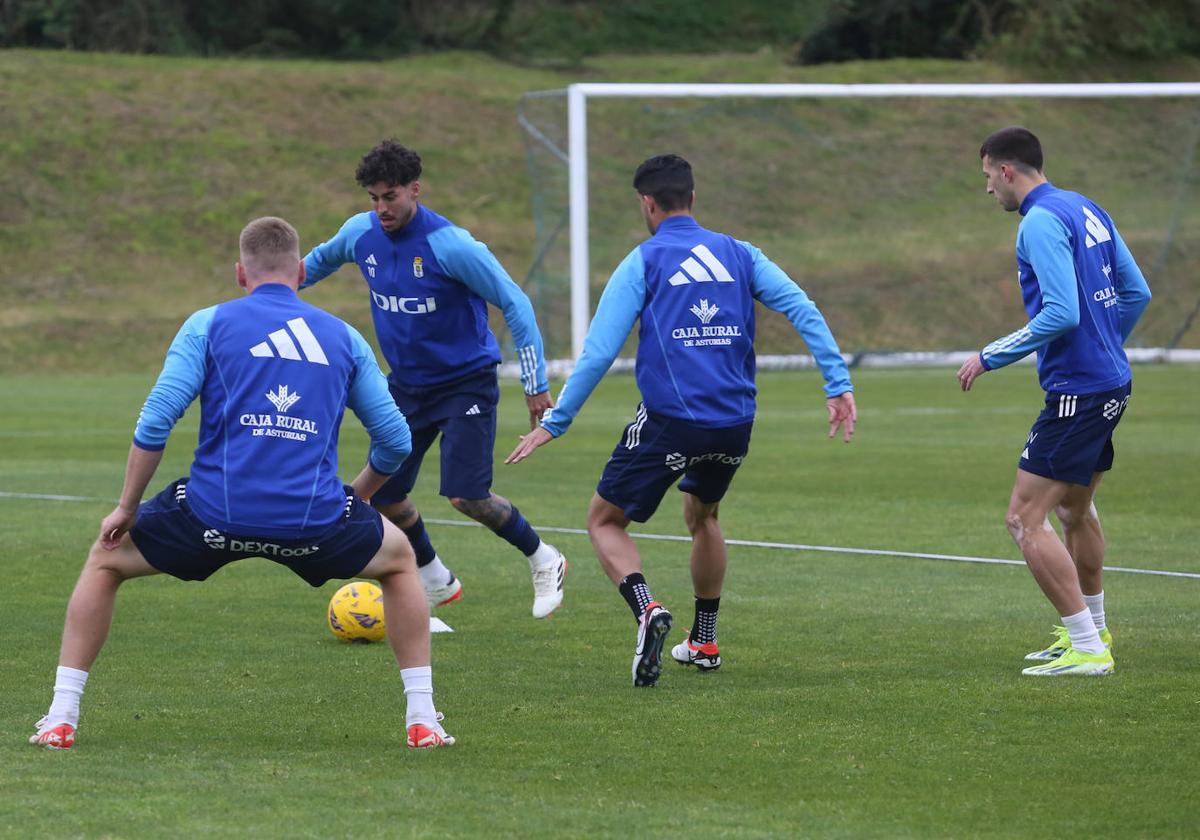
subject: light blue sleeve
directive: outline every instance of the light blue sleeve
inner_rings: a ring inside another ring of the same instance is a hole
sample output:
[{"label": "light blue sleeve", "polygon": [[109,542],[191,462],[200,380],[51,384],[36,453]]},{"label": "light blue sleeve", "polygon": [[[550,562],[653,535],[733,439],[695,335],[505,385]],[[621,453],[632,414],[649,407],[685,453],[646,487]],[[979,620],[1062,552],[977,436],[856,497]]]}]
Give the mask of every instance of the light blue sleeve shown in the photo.
[{"label": "light blue sleeve", "polygon": [[540,425],[556,438],[565,432],[600,380],[612,365],[644,307],[646,294],[644,262],[639,248],[635,248],[616,268],[602,295],[586,336],[583,351],[560,393],[555,407],[546,411]]},{"label": "light blue sleeve", "polygon": [[1116,252],[1116,281],[1117,303],[1122,340],[1127,340],[1152,297],[1149,287],[1131,252],[1113,225],[1113,235]]},{"label": "light blue sleeve", "polygon": [[990,370],[1010,364],[1049,343],[1079,325],[1078,283],[1075,270],[1069,232],[1063,222],[1051,212],[1035,207],[1019,225],[1016,251],[1030,263],[1037,278],[1042,299],[1042,309],[1023,327],[987,345],[980,353],[980,360],[986,370]]},{"label": "light blue sleeve", "polygon": [[371,226],[370,213],[360,213],[347,220],[333,238],[313,248],[304,258],[305,279],[300,288],[308,288],[336,271],[344,264],[354,262],[354,247],[356,242]]},{"label": "light blue sleeve", "polygon": [[347,397],[347,406],[355,413],[372,439],[367,461],[376,472],[389,475],[395,473],[411,451],[411,432],[406,420],[398,408],[388,389],[387,382],[368,343],[356,329],[347,324],[355,365],[355,369]]},{"label": "light blue sleeve", "polygon": [[747,242],[737,241],[749,254],[753,261],[752,293],[755,298],[771,309],[784,314],[806,343],[826,382],[824,390],[827,397],[834,397],[853,390],[848,367],[824,318],[815,304],[807,295],[781,268],[766,257],[760,249]]},{"label": "light blue sleeve", "polygon": [[164,449],[171,430],[202,390],[206,371],[209,328],[217,307],[213,306],[196,312],[185,321],[168,349],[163,367],[143,406],[136,425],[133,441],[139,448],[150,451],[158,451]]},{"label": "light blue sleeve", "polygon": [[440,265],[452,276],[492,305],[500,309],[511,332],[520,366],[520,377],[526,395],[541,394],[549,389],[545,363],[543,342],[529,298],[512,279],[486,245],[476,240],[465,229],[447,225],[428,236],[429,244]]}]

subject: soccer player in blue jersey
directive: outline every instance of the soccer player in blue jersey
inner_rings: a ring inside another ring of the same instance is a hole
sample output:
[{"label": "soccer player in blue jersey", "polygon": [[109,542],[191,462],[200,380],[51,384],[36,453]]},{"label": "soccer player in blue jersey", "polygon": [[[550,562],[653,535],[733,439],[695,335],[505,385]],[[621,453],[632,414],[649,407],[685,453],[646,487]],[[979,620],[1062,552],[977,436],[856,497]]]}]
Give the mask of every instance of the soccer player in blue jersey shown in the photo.
[{"label": "soccer player in blue jersey", "polygon": [[421,159],[416,152],[389,139],[373,149],[360,161],[356,181],[367,190],[373,210],[350,217],[334,238],[313,249],[305,258],[308,287],[350,262],[357,264],[366,283],[378,341],[388,365],[390,391],[412,428],[413,452],[401,469],[370,501],[405,532],[414,548],[430,607],[452,602],[462,595],[462,582],[443,564],[410,497],[423,457],[440,433],[441,492],[458,511],[485,525],[528,557],[534,589],[533,617],[546,618],[562,603],[566,560],[553,546],[543,542],[514,504],[491,491],[498,391],[497,366],[501,359],[497,342],[488,325],[488,303],[501,309],[516,346],[531,429],[552,404],[545,366],[543,344],[529,300],[483,243],[420,203]]},{"label": "soccer player in blue jersey", "polygon": [[651,595],[636,546],[626,531],[631,521],[646,522],[676,480],[684,493],[683,516],[692,538],[691,570],[696,610],[689,635],[671,651],[676,661],[710,671],[722,664],[717,643],[717,616],[727,562],[726,547],[718,519],[719,504],[747,453],[755,411],[754,300],[786,315],[810,348],[825,379],[831,438],[840,427],[849,443],[856,420],[856,408],[847,367],[821,313],[800,287],[753,245],[701,227],[692,216],[694,185],[690,164],[675,154],[648,158],[637,170],[633,182],[651,238],[634,249],[615,270],[600,300],[581,355],[554,407],[505,460],[516,464],[565,431],[621,349],[635,322],[641,320],[635,375],[643,399],[605,467],[588,513],[588,530],[602,567],[626,600],[639,626],[631,673],[634,686],[655,686],[660,673],[662,646],[672,624],[672,615]]},{"label": "soccer player in blue jersey", "polygon": [[[353,327],[298,298],[297,289],[304,276],[296,231],[285,220],[267,217],[252,221],[241,233],[237,279],[247,296],[195,312],[184,324],[169,348],[163,369],[140,414],[131,445],[120,503],[103,521],[68,606],[52,705],[30,742],[59,750],[74,746],[81,697],[90,670],[108,635],[118,588],[128,579],[162,573],[184,580],[204,580],[226,564],[248,557],[264,557],[286,566],[314,587],[334,578],[368,577],[380,581],[388,636],[400,668],[407,701],[407,744],[418,749],[452,744],[433,705],[428,610],[411,547],[401,532],[365,502],[399,467],[411,448],[409,428],[390,396],[370,346]],[[196,397],[202,406],[199,442],[189,476],[173,482],[146,503],[140,501],[159,464],[171,429]],[[355,412],[372,437],[368,463],[348,487],[337,477],[339,428],[346,406]]]},{"label": "soccer player in blue jersey", "polygon": [[[988,191],[1006,211],[1022,214],[1015,241],[1019,281],[1029,323],[992,343],[964,363],[957,374],[963,391],[968,391],[979,376],[1037,351],[1037,372],[1047,399],[1025,442],[1006,516],[1006,525],[1040,588],[1062,618],[1051,645],[1024,658],[1041,662],[1022,671],[1033,676],[1102,675],[1113,672],[1112,637],[1106,623],[1102,580],[1105,540],[1093,499],[1099,483],[1114,461],[1112,437],[1131,395],[1131,372],[1123,346],[1151,297],[1146,281],[1108,213],[1085,196],[1055,187],[1043,174],[1043,152],[1038,138],[1025,128],[1009,126],[990,135],[979,150]],[[1052,510],[1063,526],[1063,540],[1059,538],[1047,519]]]}]

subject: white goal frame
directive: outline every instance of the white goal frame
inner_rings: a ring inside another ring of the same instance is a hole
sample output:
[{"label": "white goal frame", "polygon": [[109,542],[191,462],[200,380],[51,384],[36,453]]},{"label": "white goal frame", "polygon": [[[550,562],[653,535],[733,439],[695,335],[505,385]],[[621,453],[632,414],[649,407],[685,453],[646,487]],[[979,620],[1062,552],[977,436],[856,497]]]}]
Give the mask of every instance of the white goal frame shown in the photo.
[{"label": "white goal frame", "polygon": [[566,88],[568,115],[569,226],[572,358],[578,360],[590,322],[587,116],[587,103],[590,97],[675,98],[689,97],[796,98],[1001,97],[1087,98],[1174,97],[1200,97],[1200,82],[1169,83],[955,84],[734,84],[578,83]]}]

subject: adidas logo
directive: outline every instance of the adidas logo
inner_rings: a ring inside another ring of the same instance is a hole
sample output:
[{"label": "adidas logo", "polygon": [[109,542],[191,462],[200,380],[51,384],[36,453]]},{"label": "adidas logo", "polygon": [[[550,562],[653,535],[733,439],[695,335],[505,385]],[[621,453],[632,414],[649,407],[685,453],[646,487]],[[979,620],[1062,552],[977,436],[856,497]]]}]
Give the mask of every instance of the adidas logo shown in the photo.
[{"label": "adidas logo", "polygon": [[367,267],[366,269],[370,278],[375,278],[376,272],[377,262],[373,254],[369,254],[363,264]]},{"label": "adidas logo", "polygon": [[291,330],[291,334],[285,329],[280,329],[270,333],[267,337],[270,343],[263,341],[249,349],[253,356],[265,358],[279,358],[299,361],[306,360],[311,363],[329,365],[328,360],[320,344],[302,317],[286,321],[287,325]]},{"label": "adidas logo", "polygon": [[673,286],[686,285],[692,282],[720,282],[733,283],[734,279],[727,269],[705,245],[699,244],[692,248],[691,252],[695,257],[689,257],[680,264],[680,270],[668,278],[668,283]]},{"label": "adidas logo", "polygon": [[1100,243],[1111,240],[1111,235],[1097,216],[1088,207],[1081,207],[1082,211],[1086,217],[1085,226],[1088,234],[1085,238],[1085,243],[1087,248],[1091,248]]},{"label": "adidas logo", "polygon": [[467,415],[477,415],[481,414],[481,410],[477,404],[473,404],[465,413]]}]

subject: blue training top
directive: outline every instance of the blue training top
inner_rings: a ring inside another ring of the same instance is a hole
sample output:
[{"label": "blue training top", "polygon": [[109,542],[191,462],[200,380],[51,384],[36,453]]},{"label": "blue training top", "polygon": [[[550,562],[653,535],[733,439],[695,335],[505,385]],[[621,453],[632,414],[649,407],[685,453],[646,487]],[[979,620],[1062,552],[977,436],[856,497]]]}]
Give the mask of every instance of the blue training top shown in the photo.
[{"label": "blue training top", "polygon": [[306,279],[301,288],[315,284],[346,263],[356,262],[370,290],[374,323],[381,350],[390,367],[390,378],[409,389],[446,383],[500,363],[498,343],[488,324],[487,302],[501,309],[513,336],[525,394],[534,395],[548,390],[543,344],[530,301],[484,244],[436,213],[419,204],[412,220],[393,234],[384,230],[375,211],[353,215],[332,239],[314,248],[305,258]]},{"label": "blue training top", "polygon": [[800,287],[753,245],[701,227],[691,216],[665,217],[652,237],[633,250],[614,271],[599,302],[580,357],[558,399],[557,407],[547,412],[541,424],[555,437],[564,433],[619,352],[637,319],[641,318],[635,375],[647,410],[708,428],[722,428],[750,421],[756,415],[754,299],[786,315],[808,345],[826,381],[825,393],[829,398],[852,390],[848,369],[821,313]]},{"label": "blue training top", "polygon": [[1084,195],[1059,189],[1047,182],[1030,191],[1021,204],[1016,246],[1018,273],[1025,308],[1031,320],[1022,328],[987,345],[980,354],[981,364],[989,370],[1009,364],[1036,350],[1039,378],[1043,391],[1079,394],[1097,393],[1122,386],[1132,378],[1123,345],[1152,296],[1140,269],[1107,213]]},{"label": "blue training top", "polygon": [[169,348],[162,372],[145,402],[134,435],[134,444],[147,451],[163,450],[171,430],[197,395],[201,401],[199,440],[190,472],[188,502],[197,517],[211,527],[237,534],[303,540],[323,534],[341,515],[347,498],[337,471],[338,434],[345,407],[354,411],[371,436],[370,465],[381,474],[395,473],[411,449],[410,429],[394,402],[370,346],[354,328],[330,314],[300,300],[291,287],[267,282],[245,297],[200,310],[187,319]]}]

